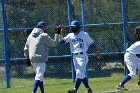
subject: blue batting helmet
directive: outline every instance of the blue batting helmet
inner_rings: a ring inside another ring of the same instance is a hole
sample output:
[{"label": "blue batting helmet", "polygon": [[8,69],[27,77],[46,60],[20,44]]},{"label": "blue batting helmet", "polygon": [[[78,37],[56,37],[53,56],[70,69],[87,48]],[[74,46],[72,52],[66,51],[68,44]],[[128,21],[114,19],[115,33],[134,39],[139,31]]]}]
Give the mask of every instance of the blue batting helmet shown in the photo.
[{"label": "blue batting helmet", "polygon": [[79,28],[80,28],[80,22],[76,20],[75,20],[71,22],[70,26],[75,26]]},{"label": "blue batting helmet", "polygon": [[37,26],[43,26],[47,27],[47,26],[46,22],[42,21],[41,21],[37,23]]}]

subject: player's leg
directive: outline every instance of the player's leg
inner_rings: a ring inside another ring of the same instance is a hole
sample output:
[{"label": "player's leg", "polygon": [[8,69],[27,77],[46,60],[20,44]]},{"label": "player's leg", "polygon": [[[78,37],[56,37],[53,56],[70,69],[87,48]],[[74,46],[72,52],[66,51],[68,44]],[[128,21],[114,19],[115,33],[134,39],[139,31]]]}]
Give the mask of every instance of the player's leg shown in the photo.
[{"label": "player's leg", "polygon": [[136,65],[135,64],[131,65],[128,64],[127,66],[130,72],[128,75],[126,75],[124,79],[119,83],[118,88],[118,89],[122,90],[126,90],[124,87],[124,86],[131,78],[133,76],[136,74]]},{"label": "player's leg", "polygon": [[[75,88],[77,91],[82,81],[85,86],[87,90],[87,93],[93,93],[92,92],[92,91],[90,87],[89,86],[87,78],[85,76],[86,67],[88,59],[87,60],[87,55],[85,54],[81,54],[83,55],[78,55],[76,58],[77,65],[76,66],[76,74],[77,80],[75,86]],[[91,92],[89,92],[89,91],[90,91]]]},{"label": "player's leg", "polygon": [[[92,91],[89,85],[88,80],[85,76],[85,73],[83,73],[84,75],[83,74],[84,79],[82,79],[82,81],[87,90],[87,93],[92,93]],[[86,71],[86,66],[88,62],[88,56],[85,54],[84,56],[86,57],[82,57],[86,59],[84,59],[84,63],[85,63],[83,67],[84,71]]]},{"label": "player's leg", "polygon": [[46,63],[43,63],[39,66],[41,66],[40,72],[44,74],[40,77],[40,85],[39,85],[41,93],[45,93],[44,90],[44,84],[43,83],[44,79],[44,75],[46,67]]},{"label": "player's leg", "polygon": [[[32,93],[36,93],[37,90],[40,83],[40,80],[37,80],[35,79],[32,91]],[[36,74],[35,78],[37,75],[37,64],[36,63],[32,63],[32,66]]]},{"label": "player's leg", "polygon": [[79,88],[81,83],[81,79],[80,78],[76,78],[76,81],[74,89],[75,90],[77,91]]},{"label": "player's leg", "polygon": [[81,83],[81,79],[80,78],[76,78],[76,81],[74,89],[70,90],[68,90],[68,93],[77,93],[77,89],[78,90]]},{"label": "player's leg", "polygon": [[[68,93],[77,93],[77,91],[81,83],[81,79],[79,77],[78,79],[76,74],[76,79],[76,80],[74,89],[70,90],[68,90]],[[78,65],[76,61],[76,57],[77,56],[73,55],[73,61],[75,68],[77,74],[77,65]]]},{"label": "player's leg", "polygon": [[[44,63],[33,63],[33,68],[36,72],[36,74],[33,88],[32,93],[36,93],[36,92],[38,88],[39,87],[40,87],[41,93],[45,93],[44,90],[44,86],[42,84],[44,83],[42,82],[44,79],[44,71],[45,73],[43,66],[44,68]],[[42,70],[42,68],[43,68],[43,69]]]},{"label": "player's leg", "polygon": [[45,93],[44,90],[44,86],[43,81],[40,81],[40,85],[39,85],[41,93]]},{"label": "player's leg", "polygon": [[[121,90],[126,90],[124,87],[125,83],[129,81],[131,78],[131,77],[128,73],[123,80],[118,84],[118,89]],[[130,70],[130,72],[131,72],[131,71]]]},{"label": "player's leg", "polygon": [[84,54],[81,55],[77,55],[76,60],[77,64],[76,69],[76,74],[77,80],[80,82],[76,82],[75,87],[77,91],[82,81],[84,84],[84,85],[88,86],[88,83],[86,78],[85,77],[86,63]]},{"label": "player's leg", "polygon": [[37,89],[40,84],[40,80],[35,80],[34,83],[32,93],[36,93]]},{"label": "player's leg", "polygon": [[133,59],[136,58],[134,56],[126,55],[125,54],[125,58],[124,56],[126,63],[126,65],[130,73],[126,75],[124,79],[118,84],[118,89],[123,90],[125,90],[124,86],[125,84],[126,83],[130,80],[132,76],[136,74],[136,68],[137,60]]},{"label": "player's leg", "polygon": [[92,93],[92,91],[88,83],[88,79],[85,77],[86,78],[82,79],[82,81],[85,86],[87,90],[87,93]]},{"label": "player's leg", "polygon": [[[130,73],[132,73],[133,69],[132,67],[134,66],[128,64],[127,67],[129,73],[127,73],[125,77],[120,84],[120,85],[124,85],[125,83],[131,79]],[[126,62],[126,64],[127,64],[127,63]]]}]

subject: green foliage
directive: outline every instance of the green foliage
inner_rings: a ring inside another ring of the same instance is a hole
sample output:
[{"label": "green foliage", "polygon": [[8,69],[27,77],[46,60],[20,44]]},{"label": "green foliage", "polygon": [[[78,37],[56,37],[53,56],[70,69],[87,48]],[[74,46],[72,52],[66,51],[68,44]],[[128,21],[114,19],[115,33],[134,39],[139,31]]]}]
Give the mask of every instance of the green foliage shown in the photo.
[{"label": "green foliage", "polygon": [[[10,50],[12,54],[10,55],[16,55],[12,57],[23,57],[23,48],[28,34],[27,32],[27,36],[23,31],[27,28],[32,28],[36,26],[37,22],[43,20],[47,22],[48,26],[58,26],[60,23],[63,27],[68,25],[68,10],[67,0],[42,0],[44,1],[36,0],[21,0],[23,1],[17,0],[9,0],[11,1],[6,1],[6,8],[7,14],[6,12],[7,20],[7,27],[10,28],[26,28],[24,29],[19,31],[16,30],[8,31],[9,44]],[[121,2],[120,1],[112,0],[85,0],[85,23],[88,24],[95,24],[104,23],[104,24],[112,22],[121,22],[122,20],[121,16],[122,16],[121,6]],[[122,25],[104,25],[106,26],[98,27],[90,26],[86,26],[86,30],[97,44],[101,52],[108,52],[123,51],[123,43],[124,43],[123,39]],[[125,2],[125,6],[127,20],[125,21],[132,21],[136,20],[136,22],[139,18],[137,13],[139,13],[140,9],[138,5],[139,1],[140,0],[134,0],[136,1],[130,0]],[[81,9],[81,0],[71,0],[71,14],[72,20],[76,19],[78,20],[82,20],[81,18],[82,14]],[[51,55],[53,54],[57,55],[70,54],[68,45],[63,47],[56,47],[56,49],[51,49]],[[131,37],[134,27],[135,26],[127,25],[127,36],[128,41],[129,45],[133,40],[132,35]],[[50,28],[48,32],[52,37],[54,34],[54,30],[53,32]],[[64,53],[60,53],[61,50],[66,50],[62,52]]]}]

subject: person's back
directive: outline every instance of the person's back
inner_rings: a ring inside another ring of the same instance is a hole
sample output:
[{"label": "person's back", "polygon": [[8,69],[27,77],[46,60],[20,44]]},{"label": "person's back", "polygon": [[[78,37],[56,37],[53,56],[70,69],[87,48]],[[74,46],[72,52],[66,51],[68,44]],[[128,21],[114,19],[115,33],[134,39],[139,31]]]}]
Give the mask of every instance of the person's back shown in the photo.
[{"label": "person's back", "polygon": [[43,62],[47,61],[48,49],[47,44],[44,42],[46,42],[45,37],[47,37],[47,34],[42,32],[44,32],[42,29],[38,28],[34,28],[32,32],[29,36],[27,40],[28,41],[29,49],[29,57],[32,63],[33,62]]}]

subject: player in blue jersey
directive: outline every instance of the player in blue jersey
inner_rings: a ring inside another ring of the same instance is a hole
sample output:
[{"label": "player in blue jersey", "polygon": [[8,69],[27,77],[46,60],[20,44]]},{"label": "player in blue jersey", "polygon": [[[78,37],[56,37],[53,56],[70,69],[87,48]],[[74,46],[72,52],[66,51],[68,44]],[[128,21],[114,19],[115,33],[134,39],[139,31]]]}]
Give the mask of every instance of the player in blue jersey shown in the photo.
[{"label": "player in blue jersey", "polygon": [[70,50],[73,56],[73,60],[76,72],[76,81],[74,89],[70,90],[68,90],[68,93],[77,93],[79,87],[82,81],[85,86],[87,91],[87,93],[92,93],[92,91],[88,83],[88,80],[85,75],[86,66],[88,62],[88,58],[87,53],[88,47],[89,47],[93,48],[96,52],[96,58],[99,58],[100,54],[99,56],[99,52],[94,42],[88,34],[89,33],[80,30],[80,25],[79,21],[75,20],[71,22],[70,26],[72,33],[70,33],[66,36],[63,39],[62,37],[60,43],[64,44],[69,42],[70,44]]}]

